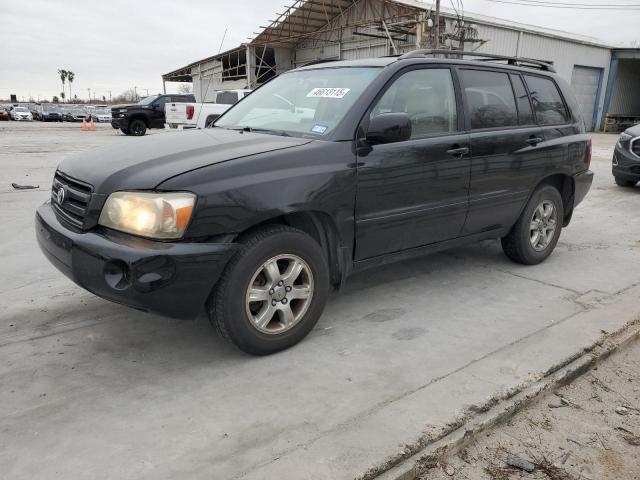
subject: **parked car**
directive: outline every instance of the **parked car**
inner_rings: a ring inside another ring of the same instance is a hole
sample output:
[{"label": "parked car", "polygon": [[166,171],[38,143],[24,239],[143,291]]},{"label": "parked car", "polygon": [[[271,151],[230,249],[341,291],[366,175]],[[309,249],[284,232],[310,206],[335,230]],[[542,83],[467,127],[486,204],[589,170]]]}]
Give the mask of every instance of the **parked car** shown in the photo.
[{"label": "parked car", "polygon": [[21,106],[15,106],[10,111],[10,115],[12,120],[21,121],[32,121],[33,117],[31,113],[28,108]]},{"label": "parked car", "polygon": [[72,108],[66,110],[63,114],[63,120],[69,122],[81,122],[87,119],[88,114],[84,109],[76,108]]},{"label": "parked car", "polygon": [[91,114],[95,122],[104,123],[110,123],[112,119],[111,112],[109,109],[95,109]]},{"label": "parked car", "polygon": [[245,89],[239,89],[237,90],[228,90],[216,92],[215,99],[215,103],[173,102],[165,104],[165,111],[166,123],[171,128],[177,128],[181,126],[184,128],[205,128],[210,126],[230,107],[251,93],[251,90]]},{"label": "parked car", "polygon": [[615,148],[613,159],[612,171],[616,184],[623,187],[631,187],[636,185],[640,180],[640,123],[625,130],[620,136]]},{"label": "parked car", "polygon": [[58,122],[63,122],[63,115],[57,107],[49,105],[44,105],[39,111],[38,115],[38,119],[45,122],[51,122],[49,121]]},{"label": "parked car", "polygon": [[547,259],[592,184],[591,145],[570,86],[544,62],[509,59],[513,64],[433,58],[420,51],[394,57],[315,64],[279,75],[223,114],[210,129],[193,129],[178,136],[166,135],[107,150],[88,151],[63,161],[54,175],[51,200],[37,209],[36,230],[40,247],[55,266],[88,291],[118,303],[179,318],[192,318],[205,311],[218,331],[247,353],[268,354],[291,346],[303,339],[319,319],[331,287],[339,288],[353,272],[481,240],[500,238],[505,255],[517,263],[535,265]]},{"label": "parked car", "polygon": [[111,124],[114,129],[119,129],[127,135],[141,136],[145,135],[147,129],[158,128],[164,128],[165,120],[165,104],[168,102],[195,102],[195,97],[191,94],[182,95],[178,94],[171,94],[169,95],[159,95],[147,97],[136,104],[130,105],[117,105],[111,108],[112,117]]},{"label": "parked car", "polygon": [[6,121],[10,120],[10,116],[7,110],[3,109],[5,108],[0,108],[0,121]]}]

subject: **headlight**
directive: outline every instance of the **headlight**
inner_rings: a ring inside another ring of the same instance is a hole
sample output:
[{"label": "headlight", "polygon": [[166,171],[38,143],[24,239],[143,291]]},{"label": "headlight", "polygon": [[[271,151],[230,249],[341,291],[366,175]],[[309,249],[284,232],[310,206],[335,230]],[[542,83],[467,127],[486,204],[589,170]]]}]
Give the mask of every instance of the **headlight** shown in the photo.
[{"label": "headlight", "polygon": [[619,147],[624,148],[624,144],[630,141],[633,137],[633,136],[626,133],[621,133],[620,137],[619,135],[618,145]]},{"label": "headlight", "polygon": [[122,109],[118,112],[123,113],[125,113],[129,110],[125,109]]},{"label": "headlight", "polygon": [[124,232],[156,239],[177,239],[182,237],[191,217],[195,202],[195,195],[187,192],[171,193],[119,192],[115,192],[109,196],[102,210],[99,220],[100,225]]}]

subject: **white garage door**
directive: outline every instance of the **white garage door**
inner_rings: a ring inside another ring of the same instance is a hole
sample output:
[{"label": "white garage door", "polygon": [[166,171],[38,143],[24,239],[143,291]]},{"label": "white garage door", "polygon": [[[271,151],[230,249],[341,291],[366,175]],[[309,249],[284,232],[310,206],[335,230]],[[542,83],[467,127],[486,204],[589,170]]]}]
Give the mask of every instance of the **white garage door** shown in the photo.
[{"label": "white garage door", "polygon": [[596,97],[598,93],[602,69],[590,67],[575,66],[573,70],[571,83],[573,90],[580,105],[587,129],[591,131],[594,127],[594,123],[593,116],[597,101]]}]

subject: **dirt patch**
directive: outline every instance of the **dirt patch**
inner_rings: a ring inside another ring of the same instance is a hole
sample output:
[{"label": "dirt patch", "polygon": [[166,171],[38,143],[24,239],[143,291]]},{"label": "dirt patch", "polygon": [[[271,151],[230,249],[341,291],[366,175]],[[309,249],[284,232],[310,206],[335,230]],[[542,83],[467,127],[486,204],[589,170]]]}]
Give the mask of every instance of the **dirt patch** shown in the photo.
[{"label": "dirt patch", "polygon": [[466,448],[455,455],[430,460],[422,465],[421,480],[470,479],[486,480],[538,479],[567,480],[640,480],[640,342],[635,342],[607,359],[572,383],[539,398],[534,404],[515,415],[508,423],[487,432],[472,441]]}]

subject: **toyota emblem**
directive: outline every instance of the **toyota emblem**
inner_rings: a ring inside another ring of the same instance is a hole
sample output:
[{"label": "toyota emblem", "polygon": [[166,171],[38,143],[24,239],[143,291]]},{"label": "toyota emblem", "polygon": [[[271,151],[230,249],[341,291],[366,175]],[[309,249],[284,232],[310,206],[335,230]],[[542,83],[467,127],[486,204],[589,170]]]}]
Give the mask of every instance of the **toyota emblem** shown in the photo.
[{"label": "toyota emblem", "polygon": [[62,187],[60,187],[57,192],[57,201],[61,206],[63,202],[64,202],[66,193],[64,188]]}]

